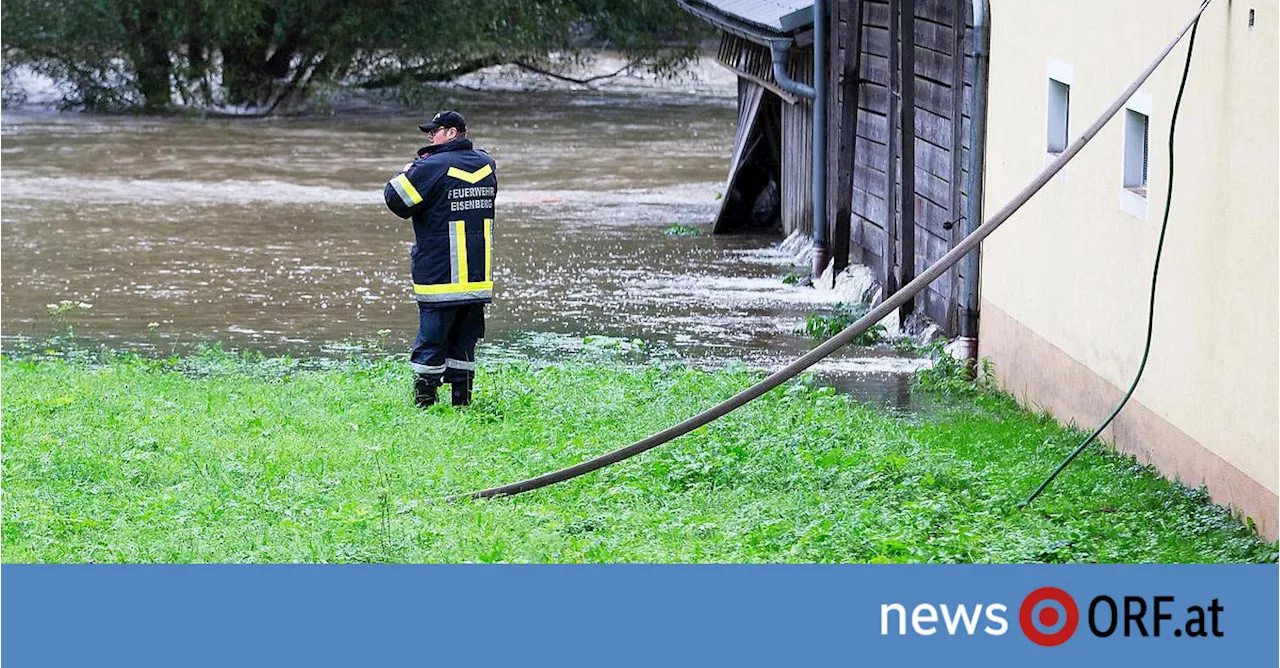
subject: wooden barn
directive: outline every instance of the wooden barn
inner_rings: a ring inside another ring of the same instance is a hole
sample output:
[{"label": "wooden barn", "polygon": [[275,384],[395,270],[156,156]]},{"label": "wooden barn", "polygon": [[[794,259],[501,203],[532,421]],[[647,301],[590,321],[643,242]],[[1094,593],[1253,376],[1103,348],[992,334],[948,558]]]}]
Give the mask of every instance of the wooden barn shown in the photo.
[{"label": "wooden barn", "polygon": [[[887,296],[941,256],[981,220],[980,191],[970,212],[970,170],[982,174],[982,123],[971,124],[972,110],[985,101],[985,58],[974,58],[975,33],[981,47],[985,30],[975,31],[973,0],[832,0],[817,3],[801,0],[678,0],[685,9],[714,25],[721,32],[717,60],[738,75],[738,123],[724,200],[713,227],[716,233],[773,225],[786,236],[798,231],[814,239],[815,277],[831,262],[837,273],[853,263],[870,267]],[[903,312],[905,322],[924,314],[948,334],[972,337],[977,333],[976,256],[937,280]],[[821,118],[815,143],[815,106]],[[814,88],[815,72],[825,81]],[[815,32],[814,15],[823,16]],[[822,52],[815,68],[814,52]]]}]

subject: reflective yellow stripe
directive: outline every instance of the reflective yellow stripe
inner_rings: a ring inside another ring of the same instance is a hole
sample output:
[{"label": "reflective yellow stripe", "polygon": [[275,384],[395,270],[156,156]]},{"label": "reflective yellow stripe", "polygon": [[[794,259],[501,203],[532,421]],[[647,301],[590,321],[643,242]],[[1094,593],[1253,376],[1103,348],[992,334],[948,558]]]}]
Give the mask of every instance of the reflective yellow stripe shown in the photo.
[{"label": "reflective yellow stripe", "polygon": [[414,283],[414,294],[432,295],[445,294],[459,292],[481,291],[492,290],[493,286],[491,281],[483,281],[479,282],[469,282],[423,285]]},{"label": "reflective yellow stripe", "polygon": [[484,219],[484,260],[485,264],[484,281],[491,281],[491,233],[492,219]]},{"label": "reflective yellow stripe", "polygon": [[395,181],[400,185],[403,190],[411,199],[412,203],[416,205],[422,201],[422,197],[404,174],[401,174],[396,177]]},{"label": "reflective yellow stripe", "polygon": [[468,257],[466,241],[465,220],[454,221],[456,240],[458,250],[457,261],[458,276],[460,282],[465,283],[469,281],[469,274]]},{"label": "reflective yellow stripe", "polygon": [[447,176],[455,178],[474,184],[478,182],[492,173],[492,167],[487,164],[473,172],[469,172],[456,167],[450,167],[447,172]]}]

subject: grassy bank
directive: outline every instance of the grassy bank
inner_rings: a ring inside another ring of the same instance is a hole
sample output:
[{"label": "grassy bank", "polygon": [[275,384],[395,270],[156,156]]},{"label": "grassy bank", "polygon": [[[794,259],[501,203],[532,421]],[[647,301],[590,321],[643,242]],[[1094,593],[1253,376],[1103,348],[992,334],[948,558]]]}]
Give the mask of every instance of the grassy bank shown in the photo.
[{"label": "grassy bank", "polygon": [[927,416],[896,418],[850,402],[824,388],[794,383],[671,445],[569,483],[514,498],[449,505],[432,502],[441,495],[512,481],[597,454],[674,423],[748,385],[757,375],[743,370],[708,373],[684,369],[626,370],[604,366],[496,367],[481,370],[475,406],[460,412],[444,405],[424,412],[409,405],[407,371],[401,363],[352,361],[310,371],[288,360],[247,360],[216,354],[160,362],[121,358],[96,363],[5,359],[3,363],[3,561],[8,562],[526,562],[862,562],[1228,562],[1276,560],[1275,551],[1199,492],[1169,483],[1127,457],[1092,452],[1081,458],[1030,511],[1014,510],[1015,503],[1067,453],[1080,435],[1019,409],[1003,397],[979,395]]}]

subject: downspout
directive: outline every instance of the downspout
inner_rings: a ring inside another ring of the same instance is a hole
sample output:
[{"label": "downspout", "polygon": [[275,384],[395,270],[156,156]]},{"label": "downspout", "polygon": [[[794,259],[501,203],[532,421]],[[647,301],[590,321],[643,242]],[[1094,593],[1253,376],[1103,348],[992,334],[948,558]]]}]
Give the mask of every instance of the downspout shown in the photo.
[{"label": "downspout", "polygon": [[815,88],[791,79],[786,70],[789,49],[793,42],[792,38],[771,38],[769,42],[772,59],[774,77],[780,88],[789,93],[809,99],[815,99]]},{"label": "downspout", "polygon": [[792,43],[791,38],[773,39],[769,41],[775,80],[782,89],[795,95],[813,100],[812,111],[813,142],[812,147],[812,194],[813,278],[820,276],[829,260],[826,214],[826,112],[828,88],[826,80],[826,59],[827,43],[826,2],[822,0],[815,0],[813,7],[814,51],[813,78],[814,86],[809,86],[791,79],[786,72],[789,49]]},{"label": "downspout", "polygon": [[[983,221],[983,189],[985,162],[985,140],[989,50],[990,46],[989,27],[990,0],[972,0],[974,35],[974,57],[972,63],[972,87],[970,149],[968,169],[970,184],[964,234],[971,234]],[[964,257],[963,261],[964,275],[964,288],[963,309],[960,321],[960,333],[961,352],[965,358],[976,362],[978,357],[979,293],[979,245]]]},{"label": "downspout", "polygon": [[828,262],[829,250],[827,222],[827,180],[826,176],[827,158],[826,126],[828,87],[826,72],[828,28],[826,18],[826,0],[815,0],[813,6],[814,50],[813,77],[815,95],[812,110],[813,122],[812,165],[813,276],[816,280],[825,269]]}]

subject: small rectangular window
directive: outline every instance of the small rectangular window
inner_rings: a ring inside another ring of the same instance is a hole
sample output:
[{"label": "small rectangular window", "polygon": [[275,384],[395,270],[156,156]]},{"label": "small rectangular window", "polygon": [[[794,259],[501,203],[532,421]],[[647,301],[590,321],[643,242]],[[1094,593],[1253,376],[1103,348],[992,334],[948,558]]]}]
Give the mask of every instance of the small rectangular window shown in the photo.
[{"label": "small rectangular window", "polygon": [[1070,86],[1066,83],[1050,78],[1048,84],[1047,125],[1047,133],[1046,152],[1057,155],[1066,149],[1068,142],[1068,133]]},{"label": "small rectangular window", "polygon": [[1148,115],[1126,108],[1124,140],[1123,187],[1141,196],[1146,198],[1148,181],[1148,152],[1149,120]]}]

